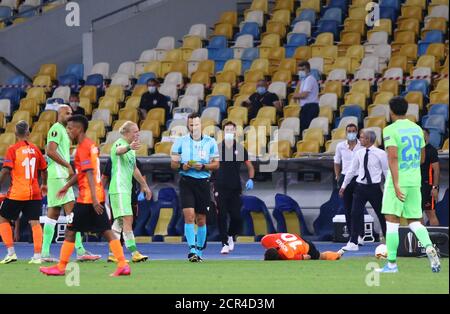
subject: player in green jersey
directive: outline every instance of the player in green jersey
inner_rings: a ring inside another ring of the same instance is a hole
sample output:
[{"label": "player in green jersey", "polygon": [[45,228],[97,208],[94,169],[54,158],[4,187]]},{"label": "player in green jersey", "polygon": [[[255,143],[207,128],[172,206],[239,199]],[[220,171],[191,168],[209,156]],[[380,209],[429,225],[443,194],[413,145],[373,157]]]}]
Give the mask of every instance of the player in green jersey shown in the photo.
[{"label": "player in green jersey", "polygon": [[141,255],[137,249],[132,227],[133,221],[133,215],[131,203],[132,187],[132,182],[133,176],[139,183],[142,190],[145,194],[147,200],[150,200],[152,196],[150,189],[136,165],[136,150],[140,149],[139,134],[139,128],[134,122],[128,121],[119,129],[122,137],[115,142],[112,147],[110,156],[112,165],[111,172],[111,181],[109,185],[110,206],[112,210],[114,221],[112,228],[113,231],[119,239],[122,233],[125,241],[125,245],[132,254],[132,262],[141,262],[147,260],[149,256]]},{"label": "player in green jersey", "polygon": [[[73,168],[70,164],[70,151],[71,141],[66,130],[66,124],[72,113],[71,107],[67,105],[60,105],[58,111],[58,121],[49,129],[47,137],[47,146],[46,148],[48,164],[48,192],[47,196],[48,208],[47,219],[44,226],[42,250],[42,260],[46,262],[53,262],[58,261],[50,255],[50,247],[54,234],[57,221],[62,207],[67,215],[73,211],[75,196],[71,187],[62,199],[57,198],[58,192],[74,174]],[[77,250],[77,259],[81,261],[91,261],[100,259],[101,256],[92,254],[84,249],[81,234],[78,232],[76,236],[75,246]]]},{"label": "player in green jersey", "polygon": [[386,236],[386,243],[388,251],[388,263],[382,268],[376,271],[384,273],[397,273],[398,269],[396,261],[399,242],[399,235],[398,230],[401,216],[408,220],[409,227],[425,249],[433,272],[440,272],[440,262],[436,251],[431,241],[427,230],[420,222],[422,217],[421,200],[421,170],[420,166],[425,156],[424,151],[425,143],[422,129],[416,124],[405,117],[408,107],[407,101],[401,97],[394,97],[389,102],[392,124],[383,129],[384,145],[388,153],[389,170],[386,181],[382,204],[382,212],[386,218],[387,229]]}]

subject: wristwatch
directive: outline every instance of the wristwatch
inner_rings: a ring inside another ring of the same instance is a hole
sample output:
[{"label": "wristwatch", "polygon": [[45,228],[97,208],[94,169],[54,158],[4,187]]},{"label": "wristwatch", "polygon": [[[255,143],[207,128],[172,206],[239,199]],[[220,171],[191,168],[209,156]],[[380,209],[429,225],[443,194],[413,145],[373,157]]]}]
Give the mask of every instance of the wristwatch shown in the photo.
[{"label": "wristwatch", "polygon": [[439,185],[433,185],[432,188],[433,189],[439,190]]},{"label": "wristwatch", "polygon": [[206,168],[205,164],[202,164],[201,170],[206,170]]}]

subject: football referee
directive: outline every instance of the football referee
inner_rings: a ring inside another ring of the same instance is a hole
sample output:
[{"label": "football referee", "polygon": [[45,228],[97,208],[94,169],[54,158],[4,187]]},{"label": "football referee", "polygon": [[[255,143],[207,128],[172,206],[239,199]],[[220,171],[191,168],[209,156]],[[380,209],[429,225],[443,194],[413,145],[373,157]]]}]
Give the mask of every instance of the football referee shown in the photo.
[{"label": "football referee", "polygon": [[[202,253],[205,246],[207,234],[206,217],[211,205],[210,172],[219,168],[219,160],[218,147],[215,139],[202,134],[201,121],[200,117],[197,113],[193,113],[188,116],[187,126],[188,124],[189,134],[178,138],[173,145],[171,151],[171,167],[175,170],[180,170],[180,196],[185,222],[185,235],[189,248],[188,260],[192,262],[202,262]],[[194,224],[197,223],[197,234],[195,234]]]}]

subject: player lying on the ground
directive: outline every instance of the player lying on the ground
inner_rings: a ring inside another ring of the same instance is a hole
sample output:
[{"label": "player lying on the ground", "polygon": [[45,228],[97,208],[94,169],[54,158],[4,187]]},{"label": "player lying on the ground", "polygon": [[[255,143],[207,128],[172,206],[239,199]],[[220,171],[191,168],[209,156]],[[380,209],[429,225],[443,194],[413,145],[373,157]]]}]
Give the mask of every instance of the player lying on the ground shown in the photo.
[{"label": "player lying on the ground", "polygon": [[320,253],[312,242],[303,239],[298,235],[287,233],[279,233],[275,234],[268,234],[262,238],[261,243],[266,249],[264,256],[264,260],[337,260],[345,253],[341,250],[337,252],[328,251]]}]

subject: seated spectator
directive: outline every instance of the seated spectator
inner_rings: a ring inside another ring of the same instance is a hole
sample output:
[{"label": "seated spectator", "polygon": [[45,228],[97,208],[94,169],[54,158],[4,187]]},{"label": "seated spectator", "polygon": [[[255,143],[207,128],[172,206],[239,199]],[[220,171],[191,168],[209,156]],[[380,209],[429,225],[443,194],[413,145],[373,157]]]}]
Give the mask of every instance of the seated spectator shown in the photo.
[{"label": "seated spectator", "polygon": [[261,80],[257,82],[257,89],[256,93],[252,94],[247,101],[243,103],[243,107],[244,106],[248,107],[248,119],[250,120],[256,117],[259,109],[263,106],[275,106],[280,113],[282,109],[282,105],[277,95],[273,93],[269,92],[267,88],[269,86],[265,80]]},{"label": "seated spectator", "polygon": [[148,111],[155,108],[161,108],[165,109],[166,115],[166,119],[169,119],[170,111],[169,98],[159,92],[158,90],[160,83],[155,79],[149,79],[147,82],[148,92],[144,93],[141,98],[140,106],[139,107],[142,119],[146,118]]},{"label": "seated spectator", "polygon": [[79,96],[76,94],[71,94],[70,98],[69,99],[69,104],[72,109],[72,114],[75,115],[85,115],[85,109],[78,104],[80,104],[79,100]]}]

